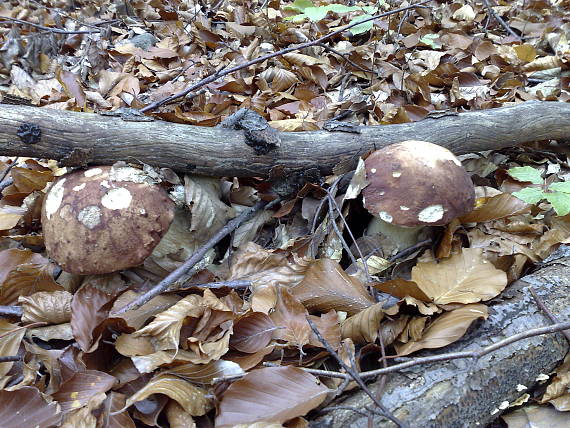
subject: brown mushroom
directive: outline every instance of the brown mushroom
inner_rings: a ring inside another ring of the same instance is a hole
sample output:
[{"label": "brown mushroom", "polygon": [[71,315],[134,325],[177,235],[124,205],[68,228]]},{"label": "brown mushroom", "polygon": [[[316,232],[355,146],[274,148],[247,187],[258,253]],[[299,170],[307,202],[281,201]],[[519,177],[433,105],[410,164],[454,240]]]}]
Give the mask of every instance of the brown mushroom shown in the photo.
[{"label": "brown mushroom", "polygon": [[393,241],[397,241],[397,249],[402,249],[415,243],[419,230],[425,226],[446,225],[453,219],[473,210],[475,197],[472,181],[458,159],[447,149],[429,142],[411,140],[391,145],[372,153],[365,162],[368,185],[363,191],[364,207],[375,216],[368,229],[369,234],[378,232],[394,237]]},{"label": "brown mushroom", "polygon": [[81,274],[96,274],[107,273],[139,265],[148,256],[166,233],[174,217],[175,208],[166,191],[141,170],[131,167],[117,164],[113,166],[93,167],[86,170],[77,170],[63,176],[53,183],[45,197],[42,209],[42,222],[45,245],[49,256],[67,272]]}]

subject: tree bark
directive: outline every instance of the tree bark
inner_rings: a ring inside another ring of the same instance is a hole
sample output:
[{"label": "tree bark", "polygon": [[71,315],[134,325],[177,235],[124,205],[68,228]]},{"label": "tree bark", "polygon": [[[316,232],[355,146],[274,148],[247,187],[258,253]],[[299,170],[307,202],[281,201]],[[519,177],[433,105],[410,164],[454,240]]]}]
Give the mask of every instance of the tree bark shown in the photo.
[{"label": "tree bark", "polygon": [[[560,332],[521,340],[482,357],[476,361],[472,359],[461,359],[414,366],[388,376],[380,400],[397,417],[411,426],[426,428],[482,428],[497,418],[502,411],[498,407],[505,402],[512,403],[524,394],[529,393],[540,374],[550,374],[564,358],[570,347],[566,339]],[[474,325],[461,340],[441,350],[421,352],[418,356],[436,355],[445,352],[476,350],[518,333],[534,328],[548,326],[551,322],[537,306],[528,289],[531,285],[560,323],[570,319],[570,247],[561,248],[550,257],[551,261],[538,271],[515,282],[497,298],[490,302],[489,318]],[[335,410],[311,422],[311,428],[368,428],[368,418],[350,410]],[[330,406],[348,406],[359,409],[373,405],[367,395],[359,391],[343,398]],[[376,416],[372,425],[381,428],[393,427],[393,423]],[[373,391],[379,390],[378,380],[368,386]],[[521,391],[519,385],[523,385],[529,389]]]},{"label": "tree bark", "polygon": [[[0,155],[23,156],[64,160],[68,165],[111,164],[119,160],[141,162],[160,167],[169,167],[177,171],[212,176],[269,176],[273,167],[286,172],[317,168],[324,175],[330,174],[336,165],[353,166],[360,155],[393,143],[411,139],[429,141],[445,146],[457,154],[502,148],[528,142],[552,139],[565,139],[570,135],[570,103],[533,101],[502,108],[447,115],[437,118],[429,118],[413,123],[358,128],[359,133],[317,131],[313,132],[281,133],[281,145],[267,154],[258,155],[246,144],[242,131],[177,124],[159,121],[147,122],[132,122],[113,117],[43,108],[0,104]],[[24,143],[17,135],[19,128],[26,123],[37,125],[41,131],[40,142]]]}]

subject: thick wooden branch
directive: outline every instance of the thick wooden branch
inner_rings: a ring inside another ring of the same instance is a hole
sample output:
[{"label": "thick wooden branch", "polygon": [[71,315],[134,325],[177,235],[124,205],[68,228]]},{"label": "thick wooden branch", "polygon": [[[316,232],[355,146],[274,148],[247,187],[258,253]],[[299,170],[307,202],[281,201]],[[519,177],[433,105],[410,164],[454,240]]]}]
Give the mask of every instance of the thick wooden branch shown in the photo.
[{"label": "thick wooden branch", "polygon": [[[360,128],[360,133],[318,131],[281,134],[281,146],[265,155],[256,155],[247,144],[241,131],[176,124],[159,121],[145,122],[132,122],[113,117],[43,108],[0,104],[0,156],[26,156],[61,160],[66,159],[68,164],[111,164],[119,160],[138,161],[161,167],[170,167],[176,171],[215,176],[268,176],[273,167],[281,167],[288,171],[317,167],[322,174],[330,174],[334,166],[340,163],[354,164],[360,154],[397,142],[412,139],[430,141],[447,147],[456,154],[502,148],[528,142],[551,139],[566,139],[570,134],[570,103],[532,101],[508,107],[430,118],[414,123]],[[27,123],[38,125],[41,131],[41,141],[27,145],[17,136],[18,128]]]}]

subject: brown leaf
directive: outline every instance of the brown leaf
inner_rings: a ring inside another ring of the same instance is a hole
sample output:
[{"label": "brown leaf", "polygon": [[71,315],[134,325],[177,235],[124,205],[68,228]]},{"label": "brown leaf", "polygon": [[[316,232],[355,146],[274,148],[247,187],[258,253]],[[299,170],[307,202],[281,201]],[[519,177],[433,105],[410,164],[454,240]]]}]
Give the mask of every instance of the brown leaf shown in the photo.
[{"label": "brown leaf", "polygon": [[[124,319],[129,327],[136,329],[140,328],[146,323],[148,319],[167,309],[181,299],[175,295],[163,294],[155,297],[139,308],[128,311],[119,315],[112,315],[114,317]],[[117,298],[111,311],[111,314],[115,311],[125,306],[136,299],[140,295],[132,290],[128,290]]]},{"label": "brown leaf", "polygon": [[189,413],[185,411],[183,407],[179,405],[176,401],[170,400],[166,407],[165,412],[170,428],[197,428],[193,418]]},{"label": "brown leaf", "polygon": [[230,346],[239,351],[247,353],[254,353],[266,347],[271,340],[275,326],[271,318],[267,315],[261,312],[250,312],[235,322],[233,329],[233,334],[230,339]]},{"label": "brown leaf", "polygon": [[439,316],[432,324],[430,324],[419,341],[411,341],[403,345],[395,345],[398,355],[407,355],[421,349],[430,349],[443,347],[454,342],[463,336],[473,321],[479,318],[487,319],[488,313],[488,309],[485,305],[479,304],[470,304]]},{"label": "brown leaf", "polygon": [[468,214],[460,218],[462,223],[480,222],[484,222],[529,212],[531,206],[525,202],[515,197],[508,193],[502,193],[486,200],[484,204],[476,208]]},{"label": "brown leaf", "polygon": [[362,344],[372,343],[376,340],[380,326],[380,321],[384,318],[383,303],[380,302],[375,304],[348,318],[341,324],[341,335],[342,339],[349,338],[355,343]]},{"label": "brown leaf", "polygon": [[30,296],[19,296],[18,303],[22,306],[23,312],[21,319],[24,323],[44,322],[50,324],[59,324],[67,322],[71,320],[71,307],[72,295],[66,291],[56,291],[52,292],[41,292],[35,293]]},{"label": "brown leaf", "polygon": [[0,419],[2,428],[14,428],[37,427],[47,428],[52,427],[59,426],[62,418],[60,407],[56,402],[47,403],[37,388],[29,386],[25,386],[14,391],[10,391],[4,390],[0,391]]},{"label": "brown leaf", "polygon": [[106,428],[136,428],[135,424],[128,412],[114,413],[123,408],[126,400],[125,395],[114,391],[111,391],[108,395],[105,401],[100,415],[99,416],[99,422],[97,426],[103,426]]},{"label": "brown leaf", "polygon": [[279,288],[277,303],[274,312],[269,316],[278,328],[273,334],[275,339],[284,341],[291,346],[301,347],[309,343],[309,338],[312,331],[306,319],[308,314],[304,306],[285,288]]},{"label": "brown leaf", "polygon": [[82,407],[88,403],[91,398],[100,393],[106,392],[112,388],[116,381],[114,377],[102,372],[94,370],[87,370],[82,372],[76,372],[71,378],[61,385],[58,391],[53,394],[53,398],[61,404],[63,412],[67,412]]},{"label": "brown leaf", "polygon": [[399,298],[403,298],[409,296],[421,301],[428,302],[431,300],[421,289],[415,282],[402,279],[401,277],[396,279],[377,284],[374,284],[374,288],[378,290],[383,292]]},{"label": "brown leaf", "polygon": [[97,327],[103,323],[108,317],[109,312],[116,296],[105,292],[95,286],[88,284],[75,293],[72,302],[71,326],[75,338],[81,349],[85,352],[91,352],[97,347],[102,331],[97,331]]},{"label": "brown leaf", "polygon": [[300,369],[292,367],[269,367],[251,371],[243,378],[233,383],[225,392],[220,403],[215,425],[220,428],[231,427],[240,424],[249,424],[258,422],[275,423],[282,423],[292,418],[304,415],[322,402],[329,391],[326,387],[319,385],[316,378]]},{"label": "brown leaf", "polygon": [[19,296],[25,296],[41,291],[55,291],[62,290],[61,286],[55,282],[51,274],[52,267],[47,259],[38,254],[34,253],[29,250],[7,249],[0,252],[0,305],[7,305],[15,304]]},{"label": "brown leaf", "polygon": [[169,374],[159,374],[152,379],[142,388],[128,398],[123,410],[140,401],[144,400],[152,394],[163,394],[178,402],[183,409],[192,416],[201,416],[208,412],[212,405],[211,401],[206,395],[206,391],[177,376]]},{"label": "brown leaf", "polygon": [[500,293],[507,284],[507,277],[505,272],[497,269],[483,257],[482,249],[464,248],[462,252],[440,262],[418,263],[412,270],[412,279],[418,286],[436,304],[459,303],[471,303],[491,299]]},{"label": "brown leaf", "polygon": [[[312,315],[308,316],[312,320],[325,341],[336,351],[340,345],[341,339],[341,329],[338,315],[336,311],[332,310],[327,313],[323,314],[319,317]],[[324,347],[314,332],[311,332],[309,343],[311,346]]]},{"label": "brown leaf", "polygon": [[231,361],[221,360],[217,360],[207,364],[191,364],[193,363],[179,365],[164,371],[165,374],[172,374],[187,380],[193,383],[197,383],[207,385],[212,383],[213,379],[245,374],[238,364]]},{"label": "brown leaf", "polygon": [[306,272],[303,280],[291,290],[292,294],[303,303],[308,310],[324,312],[331,310],[344,311],[353,315],[375,303],[360,280],[355,277],[348,275],[336,261],[329,259],[319,259],[312,262]]},{"label": "brown leaf", "polygon": [[[22,339],[26,331],[25,329],[13,324],[2,318],[0,318],[0,356],[8,356],[17,355]],[[14,362],[4,362],[0,364],[0,387],[10,379],[4,378],[14,364]]]},{"label": "brown leaf", "polygon": [[19,192],[29,194],[36,190],[41,190],[45,188],[47,184],[53,180],[54,176],[52,171],[39,171],[26,168],[14,167],[11,171],[11,175],[14,181],[14,185]]}]

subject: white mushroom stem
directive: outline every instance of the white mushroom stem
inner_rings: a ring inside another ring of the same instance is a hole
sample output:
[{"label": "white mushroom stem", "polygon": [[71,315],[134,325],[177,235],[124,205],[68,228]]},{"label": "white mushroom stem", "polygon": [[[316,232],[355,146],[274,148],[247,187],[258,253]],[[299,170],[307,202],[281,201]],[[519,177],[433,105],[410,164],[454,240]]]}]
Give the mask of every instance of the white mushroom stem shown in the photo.
[{"label": "white mushroom stem", "polygon": [[366,234],[370,236],[379,233],[387,238],[397,247],[397,251],[400,251],[413,245],[418,242],[418,236],[425,226],[408,227],[395,225],[385,221],[374,215],[367,228]]}]

